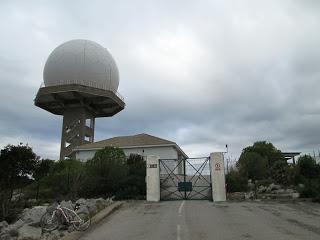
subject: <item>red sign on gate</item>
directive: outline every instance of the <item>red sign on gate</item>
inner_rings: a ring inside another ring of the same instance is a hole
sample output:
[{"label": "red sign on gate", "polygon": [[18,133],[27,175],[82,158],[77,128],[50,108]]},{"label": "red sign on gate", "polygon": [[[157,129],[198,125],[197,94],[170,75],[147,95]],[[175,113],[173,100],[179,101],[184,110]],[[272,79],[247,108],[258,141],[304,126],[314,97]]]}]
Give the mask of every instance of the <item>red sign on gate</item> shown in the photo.
[{"label": "red sign on gate", "polygon": [[215,169],[216,171],[220,171],[221,170],[221,166],[220,163],[215,163]]}]

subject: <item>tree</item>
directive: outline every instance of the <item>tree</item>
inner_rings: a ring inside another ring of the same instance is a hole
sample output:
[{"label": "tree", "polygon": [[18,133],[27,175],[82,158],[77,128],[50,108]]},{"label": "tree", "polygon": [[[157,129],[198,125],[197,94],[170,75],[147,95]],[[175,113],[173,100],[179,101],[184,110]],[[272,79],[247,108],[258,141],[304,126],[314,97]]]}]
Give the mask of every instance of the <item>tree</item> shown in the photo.
[{"label": "tree", "polygon": [[298,168],[299,174],[305,178],[310,179],[318,178],[320,174],[320,168],[317,164],[315,160],[315,159],[308,155],[304,155],[298,158]]},{"label": "tree", "polygon": [[125,180],[127,172],[126,157],[124,153],[121,149],[113,147],[107,147],[96,152],[93,158],[86,163],[86,178],[83,190],[84,194],[88,196],[101,196],[114,195],[119,189],[122,185]]},{"label": "tree", "polygon": [[290,179],[290,172],[288,164],[284,161],[280,160],[281,161],[275,161],[272,166],[271,171],[271,176],[274,181],[278,184],[282,184],[286,185],[289,183]]},{"label": "tree", "polygon": [[33,175],[34,178],[37,184],[36,197],[37,201],[39,197],[40,183],[41,179],[48,176],[55,162],[52,160],[46,159],[42,159],[42,160],[37,162]]},{"label": "tree", "polygon": [[268,162],[266,157],[262,157],[259,153],[255,152],[243,152],[240,157],[237,163],[237,166],[239,170],[240,175],[246,178],[246,179],[259,180],[264,179],[267,175],[268,170],[267,165],[268,167]]},{"label": "tree", "polygon": [[32,150],[28,145],[24,145],[21,143],[16,146],[12,145],[8,145],[3,149],[1,150],[0,161],[0,199],[2,211],[1,213],[3,218],[7,217],[10,206],[12,196],[15,189],[26,182],[34,172],[37,163],[39,158]]},{"label": "tree", "polygon": [[264,141],[259,141],[250,146],[244,148],[238,161],[237,165],[241,174],[246,174],[248,178],[255,180],[266,179],[266,178],[271,179],[280,184],[288,184],[288,173],[289,169],[286,161],[280,150],[277,149],[272,143]]},{"label": "tree", "polygon": [[310,197],[316,199],[320,202],[320,167],[312,157],[308,155],[304,155],[299,157],[298,162],[296,168],[296,179],[295,179],[297,183],[303,183],[304,187],[299,189],[300,191],[301,197]]},{"label": "tree", "polygon": [[54,162],[50,167],[49,173],[47,175],[40,179],[41,184],[50,191],[45,194],[50,194],[45,197],[50,197],[59,198],[63,196],[74,199],[78,196],[83,184],[85,173],[84,164],[78,160],[72,159],[67,159]]},{"label": "tree", "polygon": [[126,179],[118,194],[117,195],[118,198],[142,198],[145,196],[146,192],[146,184],[145,180],[146,174],[146,163],[144,160],[143,156],[136,154],[130,154],[130,155],[127,160],[127,172]]},{"label": "tree", "polygon": [[273,164],[277,161],[282,160],[284,160],[284,158],[280,150],[277,149],[272,143],[264,141],[257,141],[259,142],[255,142],[252,146],[247,147],[244,149],[243,149],[242,153],[254,152],[259,154],[261,156],[266,158],[268,162],[268,167],[271,168]]},{"label": "tree", "polygon": [[84,181],[85,173],[84,165],[81,161],[73,159],[67,159],[66,162],[66,167],[62,173],[65,176],[67,180],[67,187],[68,195],[73,199],[74,199],[79,196],[79,192],[82,187],[83,181]]},{"label": "tree", "polygon": [[240,175],[239,171],[236,171],[238,170],[231,167],[230,171],[227,173],[226,178],[227,191],[230,192],[235,192],[246,191],[247,187],[247,179]]}]

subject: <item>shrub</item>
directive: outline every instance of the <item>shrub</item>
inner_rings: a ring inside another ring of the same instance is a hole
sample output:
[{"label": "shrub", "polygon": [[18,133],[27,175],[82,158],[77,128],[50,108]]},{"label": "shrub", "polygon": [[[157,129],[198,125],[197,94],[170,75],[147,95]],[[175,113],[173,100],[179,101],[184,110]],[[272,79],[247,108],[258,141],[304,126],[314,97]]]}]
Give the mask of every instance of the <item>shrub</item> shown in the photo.
[{"label": "shrub", "polygon": [[82,190],[82,194],[89,197],[105,197],[113,195],[120,189],[124,182],[127,174],[126,157],[124,153],[121,149],[113,147],[107,147],[103,149],[96,152],[93,158],[86,163],[86,167],[85,180]]},{"label": "shrub", "polygon": [[320,169],[319,165],[317,165],[315,160],[310,156],[306,155],[299,157],[297,166],[298,168],[298,174],[305,178],[310,179],[320,178],[319,177],[320,173]]},{"label": "shrub", "polygon": [[226,176],[227,193],[228,192],[233,192],[246,191],[247,189],[247,179],[240,175],[238,171],[234,169],[231,169],[229,173]]},{"label": "shrub", "polygon": [[257,189],[259,186],[268,186],[273,183],[275,182],[271,179],[262,179],[264,180],[259,180],[255,182],[256,184]]},{"label": "shrub", "polygon": [[311,156],[305,155],[303,156],[302,156],[298,159],[298,163],[296,167],[296,182],[303,183],[305,187],[300,189],[299,190],[301,197],[305,197],[312,198],[317,201],[320,197],[320,166],[316,164],[316,162]]},{"label": "shrub", "polygon": [[54,163],[51,167],[48,174],[44,177],[38,180],[41,187],[39,196],[42,198],[60,198],[63,196],[72,199],[78,198],[79,192],[84,180],[84,164],[78,160],[72,159],[67,159],[65,160],[61,160]]},{"label": "shrub", "polygon": [[279,184],[288,185],[289,179],[289,167],[286,161],[280,160],[273,162],[273,164],[271,170],[271,177],[274,181],[275,183]]},{"label": "shrub", "polygon": [[240,174],[243,178],[255,180],[263,179],[267,176],[268,170],[267,166],[268,164],[267,158],[263,157],[259,154],[255,152],[246,152],[242,153],[237,164],[238,169]]},{"label": "shrub", "polygon": [[315,198],[319,197],[320,191],[320,185],[318,180],[306,180],[304,185],[306,187],[299,189],[300,196],[304,198]]},{"label": "shrub", "polygon": [[133,154],[132,154],[128,157],[127,162],[127,175],[125,180],[123,183],[123,185],[118,193],[117,193],[116,197],[120,199],[140,199],[145,198],[146,192],[146,184],[145,180],[146,174],[146,163],[141,155]]},{"label": "shrub", "polygon": [[30,184],[30,177],[33,173],[38,160],[38,157],[32,150],[28,145],[23,145],[21,142],[18,146],[11,145],[7,145],[5,148],[1,149],[0,158],[0,203],[1,207],[0,214],[0,221],[7,218],[9,222],[12,215],[13,215],[11,207],[13,192],[14,194],[14,190],[25,187],[28,184]]}]

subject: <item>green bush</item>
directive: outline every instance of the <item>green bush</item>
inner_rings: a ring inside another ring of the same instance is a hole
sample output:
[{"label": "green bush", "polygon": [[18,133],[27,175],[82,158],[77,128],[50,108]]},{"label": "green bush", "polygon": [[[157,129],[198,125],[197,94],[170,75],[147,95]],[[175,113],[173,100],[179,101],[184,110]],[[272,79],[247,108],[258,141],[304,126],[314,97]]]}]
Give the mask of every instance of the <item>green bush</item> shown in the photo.
[{"label": "green bush", "polygon": [[108,197],[114,195],[121,187],[126,178],[127,173],[126,158],[125,153],[121,149],[113,147],[107,147],[103,149],[98,151],[97,151],[92,159],[86,162],[85,171],[85,180],[83,186],[81,190],[81,194],[88,197]]},{"label": "green bush", "polygon": [[255,184],[256,182],[256,187],[258,188],[260,186],[268,186],[273,183],[275,182],[273,180],[269,178],[270,179],[265,179],[256,181]]},{"label": "green bush", "polygon": [[288,185],[289,181],[289,167],[286,161],[287,160],[278,160],[273,163],[271,170],[271,177],[274,181],[275,183],[279,184]]},{"label": "green bush", "polygon": [[132,155],[127,159],[122,149],[112,147],[108,147],[96,152],[95,156],[90,160],[85,163],[72,159],[62,160],[58,161],[44,160],[39,164],[34,177],[35,181],[27,186],[24,190],[25,197],[29,199],[38,199],[38,201],[61,198],[68,199],[74,199],[80,197],[106,197],[115,196],[119,199],[137,198],[141,199],[145,198],[146,190],[145,176],[146,174],[146,163],[140,155]]},{"label": "green bush", "polygon": [[242,176],[241,175],[237,170],[233,169],[231,169],[229,173],[226,176],[227,193],[228,192],[235,192],[246,191],[247,189],[247,179]]},{"label": "green bush", "polygon": [[145,180],[146,174],[146,163],[141,155],[133,154],[131,154],[127,160],[127,173],[125,181],[124,180],[123,185],[116,195],[116,198],[121,199],[144,199],[146,194],[146,184]]},{"label": "green bush", "polygon": [[304,187],[298,189],[300,193],[301,197],[312,198],[316,200],[320,198],[320,167],[312,157],[307,155],[306,155],[299,157],[298,162],[298,163],[295,170],[296,177],[295,175],[295,182],[304,184]]},{"label": "green bush", "polygon": [[238,162],[237,161],[237,166],[239,170],[239,174],[244,178],[248,179],[257,180],[266,178],[268,173],[268,161],[266,157],[263,157],[259,154],[255,152],[245,152],[241,154],[241,155]]},{"label": "green bush", "polygon": [[312,157],[307,155],[306,155],[299,157],[297,166],[298,168],[298,174],[303,177],[309,179],[315,179],[320,177],[320,167]]},{"label": "green bush", "polygon": [[[30,207],[34,204],[45,202],[56,199],[69,199],[73,200],[80,197],[89,197],[87,198],[116,196],[117,199],[145,199],[146,189],[145,177],[146,175],[146,164],[142,156],[138,155],[130,155],[128,159],[120,148],[111,147],[107,147],[101,150],[97,151],[93,158],[85,163],[72,159],[53,161],[48,159],[39,161],[37,156],[33,153],[31,148],[21,144],[17,146],[9,145],[1,151],[0,160],[0,188],[0,202],[2,206],[0,213],[0,220],[5,218],[9,221],[13,221],[22,209],[26,207]],[[22,194],[22,198],[11,203],[10,199],[13,193],[18,189]],[[9,178],[9,173],[14,178]]]},{"label": "green bush", "polygon": [[289,176],[289,167],[280,150],[277,149],[272,143],[264,141],[259,141],[250,146],[244,148],[237,163],[237,166],[241,175],[246,178],[254,181],[258,180],[271,179],[276,183],[286,185],[288,185],[291,179]]},{"label": "green bush", "polygon": [[37,163],[39,158],[32,150],[28,145],[24,145],[21,143],[18,145],[8,145],[1,150],[0,157],[0,217],[0,221],[5,219],[11,222],[11,217],[14,213],[11,211],[15,211],[14,206],[12,206],[12,197],[15,190],[23,188],[32,182],[30,178],[33,174]]},{"label": "green bush", "polygon": [[301,197],[306,198],[315,198],[319,196],[320,192],[320,185],[318,180],[306,180],[303,188],[299,189],[300,195]]},{"label": "green bush", "polygon": [[259,154],[259,155],[267,160],[268,168],[270,169],[273,165],[276,162],[280,160],[284,160],[284,158],[280,150],[277,149],[271,142],[263,141],[257,141],[251,146],[249,146],[243,149],[241,155],[246,153],[253,152]]},{"label": "green bush", "polygon": [[59,198],[64,197],[70,199],[76,199],[79,195],[79,191],[82,186],[84,179],[84,164],[78,160],[70,159],[62,160],[53,163],[47,175],[38,180],[40,186],[41,186],[39,194],[40,198]]},{"label": "green bush", "polygon": [[320,193],[318,193],[316,197],[313,198],[313,202],[317,202],[320,203]]}]

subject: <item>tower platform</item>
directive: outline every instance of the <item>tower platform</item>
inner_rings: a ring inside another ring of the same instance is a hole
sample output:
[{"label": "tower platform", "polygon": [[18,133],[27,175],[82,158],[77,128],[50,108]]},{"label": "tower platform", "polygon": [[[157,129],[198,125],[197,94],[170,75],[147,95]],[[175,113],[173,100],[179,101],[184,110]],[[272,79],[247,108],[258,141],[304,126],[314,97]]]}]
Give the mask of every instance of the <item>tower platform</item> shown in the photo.
[{"label": "tower platform", "polygon": [[94,142],[95,117],[110,117],[125,109],[125,104],[121,95],[112,91],[76,84],[63,84],[65,85],[60,85],[44,87],[40,87],[34,101],[35,105],[56,115],[63,115],[63,121],[61,143],[60,159],[64,159],[66,157],[73,157],[72,154],[74,147],[87,143],[91,143]]}]

